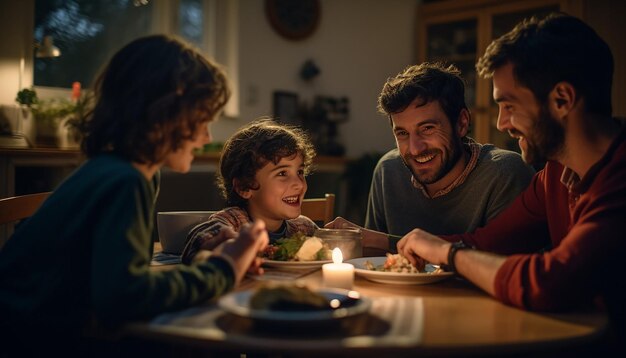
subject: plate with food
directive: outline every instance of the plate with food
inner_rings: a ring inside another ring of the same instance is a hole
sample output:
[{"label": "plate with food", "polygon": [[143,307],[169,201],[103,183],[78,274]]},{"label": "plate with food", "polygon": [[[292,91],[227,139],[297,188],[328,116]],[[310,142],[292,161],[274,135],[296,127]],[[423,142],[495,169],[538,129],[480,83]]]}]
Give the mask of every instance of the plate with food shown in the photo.
[{"label": "plate with food", "polygon": [[287,268],[306,269],[320,267],[322,264],[332,262],[331,257],[331,251],[327,244],[321,239],[315,236],[311,237],[305,236],[301,232],[290,237],[280,239],[275,242],[268,245],[262,254],[265,266],[279,268]]},{"label": "plate with food", "polygon": [[444,271],[439,265],[426,264],[424,270],[420,271],[410,264],[406,258],[398,254],[387,254],[387,257],[365,257],[345,261],[354,265],[356,274],[374,282],[391,284],[408,285],[430,284],[444,280],[453,276],[453,273]]},{"label": "plate with food", "polygon": [[367,312],[371,306],[371,300],[356,291],[326,288],[313,290],[301,285],[287,284],[267,284],[255,289],[230,293],[220,298],[217,304],[227,312],[239,316],[249,318],[257,322],[274,324],[278,323],[289,324],[293,323],[304,324],[315,324],[333,322],[341,319],[358,315]]}]

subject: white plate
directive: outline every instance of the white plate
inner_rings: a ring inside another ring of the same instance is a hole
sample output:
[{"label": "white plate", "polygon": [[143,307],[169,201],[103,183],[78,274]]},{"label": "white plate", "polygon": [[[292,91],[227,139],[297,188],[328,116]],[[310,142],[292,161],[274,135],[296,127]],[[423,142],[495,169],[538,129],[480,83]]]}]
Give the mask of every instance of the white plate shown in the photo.
[{"label": "white plate", "polygon": [[321,267],[323,264],[332,262],[332,260],[312,261],[284,261],[268,260],[264,260],[264,266],[276,268],[301,269],[308,269]]},{"label": "white plate", "polygon": [[310,311],[288,311],[266,310],[253,309],[249,307],[250,298],[255,290],[249,290],[237,292],[233,292],[224,296],[219,299],[218,304],[223,310],[235,315],[266,323],[287,323],[314,324],[331,322],[336,320],[361,314],[367,312],[372,304],[369,298],[361,296],[358,292],[339,289],[320,289],[316,291],[325,296],[329,302],[333,299],[337,299],[341,301],[349,301],[355,299],[353,297],[358,297],[356,302],[348,307],[324,310]]},{"label": "white plate", "polygon": [[354,265],[356,274],[375,282],[391,284],[406,285],[411,285],[428,284],[444,280],[454,275],[450,272],[434,273],[427,273],[436,269],[436,267],[430,264],[426,264],[426,273],[401,273],[377,271],[370,270],[365,267],[365,262],[369,261],[376,267],[385,263],[387,257],[366,257],[362,258],[358,258],[345,261]]}]

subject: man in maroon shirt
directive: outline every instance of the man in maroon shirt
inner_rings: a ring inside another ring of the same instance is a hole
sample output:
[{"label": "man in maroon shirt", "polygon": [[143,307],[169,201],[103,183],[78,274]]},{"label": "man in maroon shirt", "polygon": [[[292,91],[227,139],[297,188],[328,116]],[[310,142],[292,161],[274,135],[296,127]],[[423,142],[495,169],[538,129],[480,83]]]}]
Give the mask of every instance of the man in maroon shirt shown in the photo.
[{"label": "man in maroon shirt", "polygon": [[492,78],[494,98],[499,107],[498,129],[518,139],[523,158],[530,163],[547,161],[544,169],[537,173],[529,186],[512,204],[486,226],[471,233],[440,238],[418,229],[413,230],[398,242],[398,250],[416,265],[425,261],[449,265],[451,269],[477,285],[502,302],[528,310],[556,311],[579,307],[590,307],[595,301],[607,308],[614,334],[624,338],[626,322],[626,233],[626,133],[623,123],[611,117],[611,89],[613,70],[613,58],[608,45],[587,25],[579,19],[561,14],[550,16],[543,20],[531,19],[519,24],[510,32],[492,42],[476,66],[480,75]]}]

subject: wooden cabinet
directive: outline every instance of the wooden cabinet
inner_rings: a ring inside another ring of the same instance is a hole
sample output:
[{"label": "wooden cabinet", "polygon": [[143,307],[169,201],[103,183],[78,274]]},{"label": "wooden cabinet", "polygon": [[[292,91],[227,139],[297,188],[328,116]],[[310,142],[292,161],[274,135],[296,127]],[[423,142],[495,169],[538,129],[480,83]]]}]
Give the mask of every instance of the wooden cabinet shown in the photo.
[{"label": "wooden cabinet", "polygon": [[472,113],[472,123],[470,135],[482,143],[492,143],[502,148],[519,151],[517,142],[504,133],[497,131],[496,126],[498,111],[492,97],[492,81],[479,78],[476,73],[475,64],[492,40],[508,32],[522,19],[535,15],[544,15],[553,11],[563,11],[575,16],[582,17],[582,0],[525,0],[521,1],[469,0],[426,1],[418,9],[418,61],[440,61],[454,64],[461,70],[466,82],[466,101]]}]

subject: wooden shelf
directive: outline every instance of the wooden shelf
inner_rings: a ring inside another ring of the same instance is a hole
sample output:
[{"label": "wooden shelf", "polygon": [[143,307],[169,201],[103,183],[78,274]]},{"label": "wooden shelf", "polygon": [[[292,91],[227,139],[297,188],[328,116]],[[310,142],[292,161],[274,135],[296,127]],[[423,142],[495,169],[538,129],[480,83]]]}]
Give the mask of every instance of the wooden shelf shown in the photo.
[{"label": "wooden shelf", "polygon": [[46,147],[24,148],[16,148],[0,147],[0,156],[28,157],[50,156],[55,157],[72,157],[81,158],[82,154],[79,150],[75,149],[69,149]]}]

